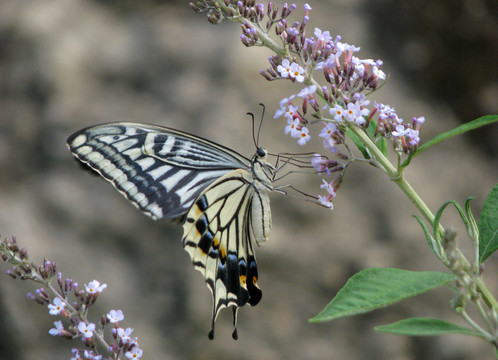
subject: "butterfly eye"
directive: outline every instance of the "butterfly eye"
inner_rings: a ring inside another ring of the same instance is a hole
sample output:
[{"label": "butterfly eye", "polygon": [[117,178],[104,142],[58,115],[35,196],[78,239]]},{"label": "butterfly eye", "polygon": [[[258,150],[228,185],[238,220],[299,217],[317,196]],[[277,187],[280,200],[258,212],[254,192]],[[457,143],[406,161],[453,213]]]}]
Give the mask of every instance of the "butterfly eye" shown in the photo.
[{"label": "butterfly eye", "polygon": [[266,156],[267,154],[267,153],[264,149],[260,148],[258,148],[256,154],[257,152],[258,157],[262,157],[261,158]]}]

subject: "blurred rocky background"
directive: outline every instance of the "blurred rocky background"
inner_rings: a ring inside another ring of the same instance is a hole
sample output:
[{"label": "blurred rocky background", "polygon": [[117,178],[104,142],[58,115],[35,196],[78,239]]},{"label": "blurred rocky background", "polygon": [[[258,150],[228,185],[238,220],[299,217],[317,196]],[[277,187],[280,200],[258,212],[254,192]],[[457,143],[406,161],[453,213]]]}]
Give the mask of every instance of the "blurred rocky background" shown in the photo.
[{"label": "blurred rocky background", "polygon": [[[280,99],[299,90],[284,82],[266,82],[258,73],[265,66],[269,51],[241,46],[238,25],[225,22],[215,27],[188,8],[188,1],[1,0],[0,7],[0,233],[3,237],[15,235],[36,263],[49,256],[65,275],[83,284],[96,279],[109,285],[92,310],[94,321],[111,309],[122,309],[126,317],[121,326],[134,327],[146,359],[492,359],[492,348],[479,340],[457,335],[428,338],[407,338],[373,332],[373,326],[413,316],[433,316],[463,324],[448,306],[453,293],[443,288],[385,309],[324,324],[311,324],[307,321],[323,308],[351,275],[367,267],[397,267],[405,269],[445,271],[428,250],[419,226],[410,215],[417,212],[400,191],[375,169],[358,164],[349,172],[332,212],[293,198],[272,194],[273,226],[271,240],[257,251],[263,299],[256,308],[242,308],[239,314],[239,341],[231,340],[231,313],[225,310],[218,319],[216,339],[208,341],[211,301],[209,292],[181,246],[181,226],[153,221],[142,215],[106,182],[79,170],[65,146],[67,136],[84,126],[113,121],[136,121],[174,127],[212,139],[250,156],[254,151],[248,111],[260,115],[259,101],[268,106],[260,142],[273,152],[312,151],[313,147],[300,148],[283,133],[284,121],[271,119]],[[418,1],[314,0],[308,32],[317,27],[342,36],[343,41],[361,46],[360,58],[383,59],[390,78],[387,84],[369,99],[393,105],[404,119],[424,115],[427,120],[421,136],[424,141],[461,123],[498,111],[498,18],[496,1]],[[434,211],[449,198],[461,202],[474,194],[473,208],[476,216],[497,178],[497,126],[445,142],[416,158],[405,175]],[[47,335],[55,319],[25,296],[36,288],[34,284],[15,281],[4,275],[0,280],[0,360],[69,359],[71,348],[81,345]],[[319,193],[320,179],[310,174],[292,178],[293,185],[312,193]],[[486,279],[492,291],[498,294],[496,255],[487,260]],[[463,249],[470,250],[454,210],[443,217],[444,225],[457,227]],[[302,2],[293,16],[302,19]]]}]

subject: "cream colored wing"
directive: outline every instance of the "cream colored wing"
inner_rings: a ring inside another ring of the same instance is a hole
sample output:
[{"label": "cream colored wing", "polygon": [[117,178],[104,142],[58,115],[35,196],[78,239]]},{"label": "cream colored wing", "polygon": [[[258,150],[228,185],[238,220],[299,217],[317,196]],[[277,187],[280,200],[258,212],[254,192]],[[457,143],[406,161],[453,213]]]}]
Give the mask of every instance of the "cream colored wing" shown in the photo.
[{"label": "cream colored wing", "polygon": [[234,316],[234,328],[233,337],[237,339],[237,332],[236,325],[238,308],[248,303],[253,306],[260,301],[262,294],[257,283],[258,275],[255,255],[253,247],[256,242],[260,243],[266,240],[271,227],[270,206],[266,187],[253,177],[249,171],[242,169],[237,169],[223,176],[211,184],[197,199],[187,214],[184,226],[184,233],[182,241],[185,250],[190,254],[194,267],[201,272],[213,296],[212,327],[209,338],[214,338],[214,324],[220,310],[226,307],[233,306]]}]

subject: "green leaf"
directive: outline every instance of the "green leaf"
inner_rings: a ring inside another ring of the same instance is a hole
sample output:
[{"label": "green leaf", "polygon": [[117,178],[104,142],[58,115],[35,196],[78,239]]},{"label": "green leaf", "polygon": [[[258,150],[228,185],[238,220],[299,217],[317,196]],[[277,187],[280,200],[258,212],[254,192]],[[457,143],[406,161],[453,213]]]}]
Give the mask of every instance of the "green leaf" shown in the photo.
[{"label": "green leaf", "polygon": [[435,238],[431,236],[427,227],[420,217],[413,215],[414,219],[415,218],[422,228],[427,241],[428,245],[431,250],[439,259],[443,259],[443,250],[441,245],[439,241],[438,243]]},{"label": "green leaf", "polygon": [[476,197],[472,196],[468,197],[465,203],[465,212],[467,220],[466,224],[465,222],[467,232],[469,237],[473,242],[478,241],[478,228],[474,217],[472,213],[471,206],[471,201]]},{"label": "green leaf", "polygon": [[479,256],[481,263],[491,254],[498,249],[498,185],[496,185],[491,191],[485,201],[478,225],[479,233]]},{"label": "green leaf", "polygon": [[309,321],[314,322],[320,322],[327,321],[346,316],[350,316],[367,312],[393,304],[406,298],[414,296],[445,284],[453,280],[455,276],[447,273],[424,271],[426,272],[419,272],[390,268],[372,268],[363,270],[351,277],[330,303],[316,316]]},{"label": "green leaf", "polygon": [[377,127],[377,123],[376,121],[372,119],[369,125],[366,130],[369,135],[372,139],[375,138],[375,132]]},{"label": "green leaf", "polygon": [[387,149],[387,143],[385,138],[383,137],[376,141],[376,145],[378,149],[382,152],[385,157],[388,158]]},{"label": "green leaf", "polygon": [[[386,138],[384,137],[380,137],[375,143],[377,147],[382,153],[386,158],[388,158],[387,149],[387,145]],[[375,133],[377,129],[377,123],[376,121],[372,119],[367,129],[367,133],[368,133],[371,139],[375,139]]]},{"label": "green leaf", "polygon": [[354,132],[349,129],[347,129],[346,134],[348,138],[350,138],[362,154],[363,155],[365,159],[371,159],[371,156],[368,150],[365,146],[364,144],[358,136],[354,134]]},{"label": "green leaf", "polygon": [[449,200],[444,203],[443,204],[438,210],[435,215],[435,217],[433,225],[433,233],[438,243],[441,243],[441,235],[439,231],[440,219],[445,209],[448,205],[452,204],[458,212],[461,218],[464,223],[466,228],[468,228],[468,220],[465,213],[458,203],[457,202],[453,200]]},{"label": "green leaf", "polygon": [[481,334],[464,327],[439,319],[431,318],[410,318],[389,324],[375,327],[375,330],[382,332],[391,333],[399,335],[424,336],[443,335],[441,334],[457,333],[481,337]]},{"label": "green leaf", "polygon": [[498,115],[487,115],[461,125],[447,132],[442,133],[436,136],[432,139],[426,142],[419,147],[415,153],[408,157],[402,165],[402,167],[407,166],[413,157],[442,141],[455,136],[460,135],[466,132],[477,129],[477,128],[491,124],[498,121]]},{"label": "green leaf", "polygon": [[[349,129],[347,129],[346,132],[347,137],[351,139],[351,140],[356,146],[363,155],[365,159],[371,159],[372,157],[368,149],[364,144],[362,140]],[[378,149],[382,152],[384,156],[388,157],[386,138],[382,137],[376,141],[376,145]],[[371,139],[375,139],[375,133],[377,126],[377,124],[373,119],[366,130],[367,134],[369,135]]]}]

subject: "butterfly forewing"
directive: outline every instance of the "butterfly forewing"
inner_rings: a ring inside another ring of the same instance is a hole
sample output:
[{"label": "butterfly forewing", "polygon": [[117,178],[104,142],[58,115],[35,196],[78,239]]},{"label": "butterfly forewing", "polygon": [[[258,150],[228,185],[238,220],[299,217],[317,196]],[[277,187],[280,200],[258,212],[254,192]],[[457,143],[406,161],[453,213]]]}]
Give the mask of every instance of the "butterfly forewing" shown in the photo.
[{"label": "butterfly forewing", "polygon": [[86,128],[68,137],[68,147],[75,157],[92,168],[107,180],[132,203],[143,212],[154,219],[184,219],[184,235],[182,241],[184,247],[191,257],[194,267],[201,272],[213,297],[212,326],[210,337],[214,335],[214,322],[221,309],[232,305],[234,311],[234,338],[237,337],[236,327],[237,309],[247,303],[254,306],[260,301],[262,293],[257,284],[258,274],[253,246],[267,240],[271,225],[270,205],[267,190],[271,190],[271,180],[275,169],[266,162],[266,151],[259,149],[251,161],[227,148],[204,139],[174,129],[135,123],[113,123]]},{"label": "butterfly forewing", "polygon": [[234,169],[242,167],[250,167],[249,161],[237,153],[203,139],[171,129],[148,125],[128,123],[119,123],[96,126],[84,129],[72,135],[68,140],[68,147],[78,159],[87,164],[115,186],[126,198],[147,215],[155,219],[170,219],[181,218],[206,186],[221,176]]}]

